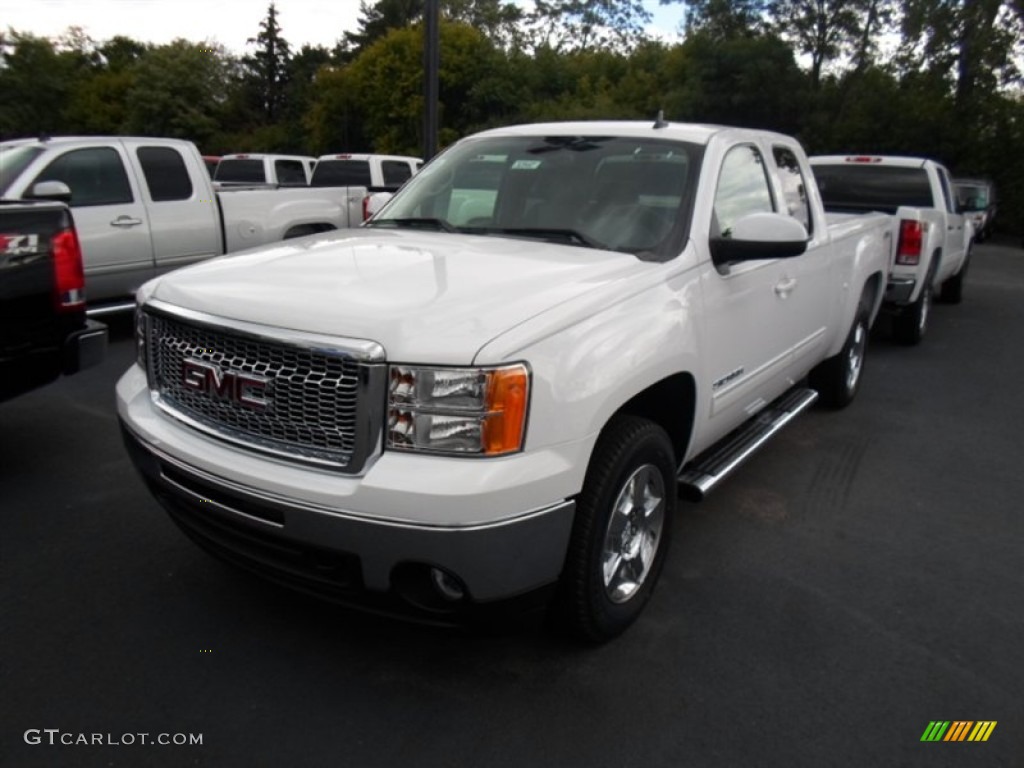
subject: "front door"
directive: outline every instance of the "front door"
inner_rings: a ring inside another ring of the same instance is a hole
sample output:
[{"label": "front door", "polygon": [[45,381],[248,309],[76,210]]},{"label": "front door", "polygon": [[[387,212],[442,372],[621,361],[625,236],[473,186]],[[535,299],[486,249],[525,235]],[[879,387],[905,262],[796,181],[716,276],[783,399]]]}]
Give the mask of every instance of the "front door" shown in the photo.
[{"label": "front door", "polygon": [[61,181],[70,188],[72,195],[70,204],[82,247],[87,297],[90,302],[129,295],[143,282],[153,275],[153,254],[148,216],[137,187],[126,171],[123,147],[107,144],[69,150],[58,156],[34,179],[33,184],[43,181]]}]

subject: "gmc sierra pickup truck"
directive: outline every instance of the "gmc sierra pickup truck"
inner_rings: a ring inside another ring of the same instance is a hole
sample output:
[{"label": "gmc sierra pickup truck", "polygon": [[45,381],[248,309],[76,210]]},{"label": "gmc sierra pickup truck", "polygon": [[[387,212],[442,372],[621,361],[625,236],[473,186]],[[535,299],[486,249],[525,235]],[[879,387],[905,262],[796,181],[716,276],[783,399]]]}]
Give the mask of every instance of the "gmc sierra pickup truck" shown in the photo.
[{"label": "gmc sierra pickup truck", "polygon": [[884,297],[892,223],[884,213],[828,220],[802,149],[792,138],[768,132],[668,123],[591,122],[533,125],[493,130],[461,140],[429,163],[363,228],[275,246],[181,270],[145,284],[137,295],[137,361],[117,384],[118,410],[130,455],[156,497],[188,536],[224,559],[314,594],[439,622],[468,620],[486,608],[549,601],[552,616],[583,640],[603,641],[624,630],[640,614],[658,579],[671,539],[678,494],[697,501],[817,398],[833,408],[848,405],[861,384],[869,328]]},{"label": "gmc sierra pickup truck", "polygon": [[220,158],[214,175],[215,187],[219,189],[226,189],[234,185],[249,186],[308,186],[317,160],[310,156],[245,153],[226,155]]},{"label": "gmc sierra pickup truck", "polygon": [[917,158],[854,155],[812,157],[810,161],[826,210],[832,213],[878,211],[893,214],[895,257],[885,298],[885,307],[893,316],[892,332],[899,342],[909,345],[918,344],[925,335],[933,294],[938,291],[941,299],[950,303],[960,303],[973,240],[973,229],[955,198],[949,171],[935,161]]},{"label": "gmc sierra pickup truck", "polygon": [[0,402],[55,380],[62,374],[71,374],[102,361],[107,343],[106,326],[85,317],[84,282],[80,249],[70,211],[63,204],[43,202],[30,203],[0,200]]},{"label": "gmc sierra pickup truck", "polygon": [[214,190],[198,149],[190,142],[167,139],[111,137],[21,139],[0,143],[0,196],[15,199],[54,199],[71,204],[81,241],[91,310],[131,308],[130,297],[143,282],[158,274],[213,256],[280,240],[361,224],[365,188],[314,189],[302,188]]},{"label": "gmc sierra pickup truck", "polygon": [[403,156],[346,153],[320,156],[315,166],[311,183],[314,187],[361,186],[368,189],[362,205],[363,219],[368,219],[395,191],[418,171],[424,161],[418,158]]}]

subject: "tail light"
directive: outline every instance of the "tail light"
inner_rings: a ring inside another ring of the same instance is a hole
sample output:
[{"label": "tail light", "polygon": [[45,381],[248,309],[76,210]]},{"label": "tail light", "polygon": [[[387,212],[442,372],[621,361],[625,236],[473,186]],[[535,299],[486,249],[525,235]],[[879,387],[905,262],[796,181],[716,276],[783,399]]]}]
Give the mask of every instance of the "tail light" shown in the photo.
[{"label": "tail light", "polygon": [[896,263],[904,265],[915,265],[919,263],[923,246],[924,234],[927,229],[927,223],[913,220],[901,220],[899,240],[897,248]]},{"label": "tail light", "polygon": [[68,312],[79,311],[85,307],[85,282],[80,243],[74,228],[59,231],[51,240],[54,269],[54,306],[58,312]]},{"label": "tail light", "polygon": [[370,201],[370,195],[365,195],[362,201],[362,220],[365,221],[370,217],[369,205]]}]

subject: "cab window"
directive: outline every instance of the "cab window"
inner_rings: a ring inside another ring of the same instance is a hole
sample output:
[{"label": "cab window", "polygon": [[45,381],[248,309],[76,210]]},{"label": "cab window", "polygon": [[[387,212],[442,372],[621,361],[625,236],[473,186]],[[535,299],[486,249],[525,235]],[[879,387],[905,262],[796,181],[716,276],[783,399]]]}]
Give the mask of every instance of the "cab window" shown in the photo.
[{"label": "cab window", "polygon": [[795,153],[789,147],[775,146],[773,150],[774,157],[782,187],[786,212],[802,224],[810,235],[813,230],[813,221],[811,215],[804,177]]},{"label": "cab window", "polygon": [[760,152],[754,145],[740,145],[731,149],[725,157],[719,177],[714,203],[714,212],[717,229],[713,236],[730,237],[733,225],[741,218],[752,213],[774,211],[774,203],[764,161]]},{"label": "cab window", "polygon": [[67,152],[57,158],[46,167],[36,179],[35,183],[46,181],[61,181],[70,188],[72,194],[71,205],[79,207],[131,203],[133,199],[129,181],[120,156],[116,150],[108,147],[92,147]]}]

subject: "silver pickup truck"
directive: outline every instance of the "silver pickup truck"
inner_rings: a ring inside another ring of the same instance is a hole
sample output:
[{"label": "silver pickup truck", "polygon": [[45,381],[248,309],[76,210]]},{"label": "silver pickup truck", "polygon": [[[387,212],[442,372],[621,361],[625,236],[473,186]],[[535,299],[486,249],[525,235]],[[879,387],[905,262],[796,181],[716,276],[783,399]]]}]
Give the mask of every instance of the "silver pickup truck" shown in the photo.
[{"label": "silver pickup truck", "polygon": [[169,139],[118,137],[69,137],[14,140],[0,143],[0,197],[12,199],[52,199],[71,205],[81,241],[90,307],[100,311],[132,305],[129,299],[142,282],[172,269],[215,256],[271,242],[360,224],[366,189],[359,187],[214,190],[198,149],[191,142]]}]

